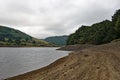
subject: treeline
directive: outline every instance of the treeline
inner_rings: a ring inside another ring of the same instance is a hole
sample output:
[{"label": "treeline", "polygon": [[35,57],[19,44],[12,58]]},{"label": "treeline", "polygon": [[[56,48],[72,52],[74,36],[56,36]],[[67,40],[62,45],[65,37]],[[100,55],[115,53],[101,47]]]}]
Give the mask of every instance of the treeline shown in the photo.
[{"label": "treeline", "polygon": [[0,47],[3,46],[12,46],[10,47],[14,46],[12,47],[17,46],[55,46],[45,41],[38,39],[32,37],[18,30],[11,28],[3,26],[0,26]]},{"label": "treeline", "polygon": [[118,9],[112,17],[112,21],[107,20],[94,24],[90,26],[81,26],[78,30],[77,29],[75,33],[71,34],[68,38],[67,43],[68,45],[79,44],[84,44],[88,43],[93,44],[98,44],[96,45],[101,44],[107,43],[115,39],[116,39],[120,38],[120,8],[119,11]]},{"label": "treeline", "polygon": [[32,37],[20,31],[10,28],[4,26],[0,26],[0,45],[4,44],[8,45],[12,44],[10,45],[21,45],[19,44],[24,45],[25,45],[25,42],[32,41]]},{"label": "treeline", "polygon": [[32,37],[28,37],[24,38],[20,37],[16,37],[10,34],[0,34],[0,40],[1,42],[5,42],[9,45],[10,44],[17,45],[21,45],[19,44],[24,45],[25,45],[26,42],[32,42]]},{"label": "treeline", "polygon": [[66,35],[62,36],[55,36],[49,37],[43,40],[45,40],[46,41],[54,44],[60,46],[66,45],[66,43],[68,36]]}]

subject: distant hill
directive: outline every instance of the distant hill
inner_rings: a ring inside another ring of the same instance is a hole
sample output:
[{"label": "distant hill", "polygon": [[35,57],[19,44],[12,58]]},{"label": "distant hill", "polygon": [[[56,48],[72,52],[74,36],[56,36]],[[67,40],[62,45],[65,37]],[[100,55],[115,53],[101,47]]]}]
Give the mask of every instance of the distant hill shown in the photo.
[{"label": "distant hill", "polygon": [[17,46],[51,46],[51,44],[43,40],[37,39],[30,36],[18,30],[4,26],[0,26],[0,46],[14,46],[12,47]]},{"label": "distant hill", "polygon": [[66,45],[66,42],[68,38],[69,37],[65,35],[63,36],[55,36],[49,37],[45,39],[44,40],[54,44],[57,45],[61,46],[62,45]]}]

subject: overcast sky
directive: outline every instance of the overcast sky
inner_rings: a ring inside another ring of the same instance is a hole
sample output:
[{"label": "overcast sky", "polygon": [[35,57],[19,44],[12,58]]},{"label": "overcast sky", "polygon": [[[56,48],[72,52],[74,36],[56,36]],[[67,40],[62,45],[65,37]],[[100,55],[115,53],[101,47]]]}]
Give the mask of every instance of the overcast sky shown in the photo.
[{"label": "overcast sky", "polygon": [[18,29],[34,37],[39,38],[44,38],[50,36],[63,35],[67,35],[74,32],[77,29],[82,25],[90,25],[97,22],[103,21],[103,20],[107,19],[111,20],[111,16],[114,14],[115,10],[120,9],[120,0],[0,0],[0,23],[1,25],[5,25],[13,28]]}]

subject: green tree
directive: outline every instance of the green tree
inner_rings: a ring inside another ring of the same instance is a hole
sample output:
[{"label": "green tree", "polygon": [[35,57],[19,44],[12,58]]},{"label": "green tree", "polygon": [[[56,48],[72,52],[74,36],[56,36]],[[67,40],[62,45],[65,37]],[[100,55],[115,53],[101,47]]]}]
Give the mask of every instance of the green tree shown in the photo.
[{"label": "green tree", "polygon": [[119,16],[116,22],[115,27],[115,28],[117,32],[118,37],[120,37],[120,16]]},{"label": "green tree", "polygon": [[36,41],[34,40],[31,42],[34,44],[36,44]]},{"label": "green tree", "polygon": [[112,17],[112,21],[114,27],[115,26],[117,21],[118,21],[118,19],[120,16],[120,8],[118,11],[117,9],[115,13]]},{"label": "green tree", "polygon": [[9,43],[13,43],[13,41],[10,37],[8,40]]},{"label": "green tree", "polygon": [[101,22],[91,25],[93,26],[82,26],[77,30],[76,31],[76,32],[72,34],[68,37],[67,44],[70,44],[68,45],[73,44],[83,44],[88,43],[97,44],[101,44],[109,42],[114,39],[116,38],[116,32],[113,26],[112,27],[112,22],[108,20],[106,20]]},{"label": "green tree", "polygon": [[20,45],[21,41],[21,37],[16,37],[15,42],[17,45]]},{"label": "green tree", "polygon": [[116,31],[117,31],[117,38],[119,38],[120,36],[120,8],[119,11],[118,9],[112,17],[112,21],[113,25],[114,26]]},{"label": "green tree", "polygon": [[2,36],[0,36],[0,41],[1,41],[5,42],[5,38]]}]

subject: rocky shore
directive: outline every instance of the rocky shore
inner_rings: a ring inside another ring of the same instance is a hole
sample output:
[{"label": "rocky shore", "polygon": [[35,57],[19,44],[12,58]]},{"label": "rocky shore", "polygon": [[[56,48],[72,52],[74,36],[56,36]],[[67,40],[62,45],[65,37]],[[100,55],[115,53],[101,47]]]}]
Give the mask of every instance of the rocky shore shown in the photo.
[{"label": "rocky shore", "polygon": [[41,69],[37,70],[27,73],[21,75],[6,79],[4,80],[120,80],[120,41],[116,42],[114,42],[102,45],[91,47],[87,47],[83,49],[78,49],[74,52],[70,54],[69,55],[69,56],[64,57],[56,61],[48,66]]}]

